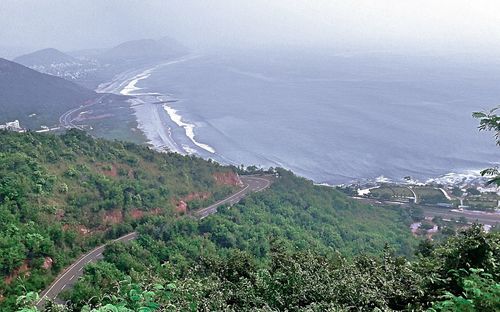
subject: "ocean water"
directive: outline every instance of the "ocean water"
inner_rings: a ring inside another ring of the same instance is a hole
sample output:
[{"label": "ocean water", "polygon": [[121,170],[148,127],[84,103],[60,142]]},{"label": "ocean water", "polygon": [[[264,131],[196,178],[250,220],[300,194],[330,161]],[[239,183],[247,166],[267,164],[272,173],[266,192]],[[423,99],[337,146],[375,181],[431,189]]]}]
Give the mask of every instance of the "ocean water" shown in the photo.
[{"label": "ocean water", "polygon": [[[422,180],[450,173],[482,168],[498,161],[498,150],[490,133],[478,133],[477,122],[471,116],[471,112],[495,107],[500,101],[500,67],[494,63],[480,62],[474,59],[453,59],[433,57],[412,57],[378,54],[347,54],[263,53],[249,52],[226,55],[191,55],[176,62],[169,62],[129,78],[128,88],[140,93],[145,105],[156,105],[156,116],[178,151],[195,154],[227,163],[251,165],[284,167],[320,183],[336,184],[375,178],[382,176],[395,180],[408,176]],[[148,121],[147,112],[138,108],[139,123],[154,128],[159,126]]]}]

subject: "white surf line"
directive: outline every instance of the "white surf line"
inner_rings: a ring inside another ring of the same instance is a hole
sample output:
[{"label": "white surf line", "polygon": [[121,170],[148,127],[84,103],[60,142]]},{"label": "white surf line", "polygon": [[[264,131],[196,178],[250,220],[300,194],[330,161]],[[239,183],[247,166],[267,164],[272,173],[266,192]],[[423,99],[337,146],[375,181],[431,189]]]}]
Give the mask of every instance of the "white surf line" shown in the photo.
[{"label": "white surf line", "polygon": [[[198,57],[196,56],[189,56],[177,60],[166,62],[151,68],[147,69],[127,80],[127,84],[119,93],[123,95],[132,96],[136,96],[157,94],[159,93],[137,93],[136,91],[143,89],[136,86],[139,81],[149,78],[152,72],[161,67],[186,61]],[[180,127],[184,129],[186,135],[191,141],[194,144],[200,148],[212,154],[215,154],[215,149],[209,145],[196,140],[194,131],[195,125],[185,122],[182,117],[178,114],[176,110],[164,103],[163,107],[172,121]],[[192,154],[192,149],[182,146],[182,148],[187,154]],[[169,128],[169,137],[173,140]]]},{"label": "white surf line", "polygon": [[[139,74],[134,76],[128,83],[120,92],[120,94],[130,96],[136,96],[147,95],[144,93],[136,93],[136,91],[143,89],[136,86],[136,84],[140,81],[149,77],[152,71],[158,67],[157,66],[150,69],[148,69]],[[156,127],[156,133],[161,140],[164,145],[168,146],[171,150],[175,151],[180,152],[180,150],[177,146],[171,135],[171,129],[168,127],[166,127],[167,137],[164,138],[163,127]],[[154,144],[154,139],[147,135],[153,133],[145,129],[148,128],[142,123],[141,123],[136,111],[136,117],[139,127],[141,130],[149,140],[149,142],[157,148],[160,148]],[[159,116],[155,112],[154,116],[150,116],[155,119],[158,125],[163,125],[160,120]],[[134,101],[139,101],[143,105],[148,103],[145,99],[138,98]]]},{"label": "white surf line", "polygon": [[114,77],[113,77],[111,81],[99,84],[95,90],[95,92],[100,93],[115,93],[119,90],[123,88],[123,86],[129,82],[128,79],[124,78],[126,74],[120,74]]},{"label": "white surf line", "polygon": [[[166,125],[162,120],[160,115],[160,111],[155,107],[150,113],[150,118],[155,121],[156,125],[159,125],[154,130],[160,138],[163,144],[167,145],[171,150],[179,153],[184,155],[183,149],[174,139],[172,135],[172,131],[171,127]],[[164,135],[166,131],[166,136]]]},{"label": "white surf line", "polygon": [[198,55],[189,55],[184,57],[170,61],[168,61],[147,69],[136,75],[128,79],[127,78],[125,83],[121,83],[119,87],[123,86],[126,82],[128,84],[118,93],[125,95],[140,95],[131,92],[143,89],[136,87],[138,81],[146,79],[150,76],[152,72],[162,67],[183,62],[199,57]]},{"label": "white surf line", "polygon": [[182,116],[177,113],[177,110],[165,104],[162,106],[169,116],[171,120],[175,123],[180,127],[184,128],[187,137],[197,146],[209,152],[210,153],[215,154],[215,149],[209,145],[204,143],[199,142],[195,139],[195,135],[194,131],[195,125],[185,122],[183,120]]},{"label": "white surf line", "polygon": [[156,151],[164,151],[164,147],[166,147],[173,152],[183,153],[181,149],[172,137],[171,130],[169,126],[162,122],[158,109],[152,105],[148,105],[149,102],[139,98],[129,99],[132,104],[132,108],[134,112],[138,126],[137,126],[147,139],[149,144],[151,144]]},{"label": "white surf line", "polygon": [[137,95],[132,92],[139,90],[143,89],[135,86],[141,80],[143,80],[149,77],[151,73],[151,69],[149,69],[140,74],[136,76],[131,80],[128,83],[120,92],[120,94],[125,95]]}]

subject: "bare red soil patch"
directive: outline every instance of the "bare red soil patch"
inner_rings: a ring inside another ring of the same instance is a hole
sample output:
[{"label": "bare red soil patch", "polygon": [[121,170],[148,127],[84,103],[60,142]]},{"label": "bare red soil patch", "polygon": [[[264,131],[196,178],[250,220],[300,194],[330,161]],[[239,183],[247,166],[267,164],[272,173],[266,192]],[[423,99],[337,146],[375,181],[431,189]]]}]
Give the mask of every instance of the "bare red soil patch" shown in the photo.
[{"label": "bare red soil patch", "polygon": [[187,202],[195,200],[205,200],[210,198],[212,194],[209,192],[193,192],[195,193],[191,193],[181,198],[180,200],[183,201]]},{"label": "bare red soil patch", "polygon": [[188,208],[188,204],[184,201],[180,200],[176,205],[176,212],[181,214],[185,214],[187,212]]},{"label": "bare red soil patch", "polygon": [[145,212],[141,210],[137,209],[134,209],[129,212],[130,217],[135,220],[142,218],[145,214]]},{"label": "bare red soil patch", "polygon": [[116,165],[112,164],[113,165],[105,164],[100,164],[100,172],[106,176],[111,177],[117,177],[118,175],[118,173]]},{"label": "bare red soil patch", "polygon": [[232,172],[217,172],[219,173],[214,173],[213,177],[218,185],[242,186],[242,183],[239,177],[236,173]]},{"label": "bare red soil patch", "polygon": [[30,275],[29,268],[28,260],[24,260],[23,264],[19,267],[14,270],[10,275],[4,278],[4,283],[7,285],[11,284],[16,278],[22,274],[26,277]]},{"label": "bare red soil patch", "polygon": [[103,222],[109,224],[118,224],[123,222],[123,215],[122,211],[118,209],[113,209],[115,210],[107,211],[106,211],[104,216],[103,218]]}]

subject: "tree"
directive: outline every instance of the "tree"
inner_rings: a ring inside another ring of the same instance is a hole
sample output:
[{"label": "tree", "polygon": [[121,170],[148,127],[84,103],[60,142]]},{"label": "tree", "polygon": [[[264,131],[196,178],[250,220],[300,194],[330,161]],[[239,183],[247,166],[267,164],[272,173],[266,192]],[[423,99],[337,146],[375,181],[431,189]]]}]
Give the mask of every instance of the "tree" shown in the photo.
[{"label": "tree", "polygon": [[[500,146],[500,116],[498,116],[496,112],[500,107],[500,106],[493,109],[488,112],[474,112],[473,117],[479,120],[480,125],[478,127],[480,131],[493,131],[495,139],[497,145]],[[482,170],[480,175],[490,177],[488,184],[495,184],[500,187],[500,173],[498,167],[489,168]]]},{"label": "tree", "polygon": [[459,197],[460,197],[464,194],[463,193],[460,188],[456,187],[454,187],[451,192],[452,194],[453,195]]},{"label": "tree", "polygon": [[473,195],[479,195],[481,194],[480,191],[474,188],[468,188],[467,191],[468,194]]},{"label": "tree", "polygon": [[443,297],[447,300],[435,303],[430,311],[497,311],[500,306],[500,283],[495,281],[493,275],[486,273],[481,269],[470,269],[467,276],[460,281],[464,291],[459,295],[455,295],[449,292],[447,292]]}]

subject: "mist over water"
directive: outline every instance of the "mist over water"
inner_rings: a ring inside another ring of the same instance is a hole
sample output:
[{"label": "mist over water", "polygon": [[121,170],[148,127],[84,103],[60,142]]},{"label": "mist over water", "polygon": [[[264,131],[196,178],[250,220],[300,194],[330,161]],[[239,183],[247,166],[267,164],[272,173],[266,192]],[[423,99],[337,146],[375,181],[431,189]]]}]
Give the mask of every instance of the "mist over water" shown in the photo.
[{"label": "mist over water", "polygon": [[[270,53],[252,52],[223,55],[204,55],[157,69],[146,79],[139,81],[137,85],[149,92],[160,92],[178,100],[169,104],[184,121],[195,126],[196,140],[211,147],[229,162],[238,164],[285,167],[317,181],[335,184],[383,176],[396,180],[408,175],[420,179],[425,179],[448,173],[481,168],[497,160],[494,142],[488,134],[477,132],[477,121],[470,116],[473,111],[495,107],[500,97],[500,68],[496,65],[476,65],[442,58],[411,58],[381,53],[368,54]],[[173,139],[185,136],[184,132],[173,130]]]},{"label": "mist over water", "polygon": [[[396,180],[408,175],[422,179],[452,172],[483,168],[496,160],[496,148],[490,135],[477,132],[477,122],[470,117],[473,111],[489,109],[498,105],[500,92],[500,46],[499,1],[433,0],[409,1],[392,0],[366,1],[317,0],[231,1],[160,0],[142,1],[114,0],[70,0],[62,2],[42,0],[3,0],[0,12],[0,56],[8,56],[26,46],[39,48],[54,47],[67,51],[92,48],[109,48],[127,40],[171,36],[199,55],[184,61],[158,67],[136,82],[132,91],[158,93],[143,96],[138,103],[167,102],[165,110],[159,110],[153,105],[135,105],[136,116],[143,119],[142,129],[173,150],[188,152],[234,164],[257,164],[263,166],[282,166],[320,182],[339,183],[383,175]],[[130,68],[140,74],[145,68]]]}]

